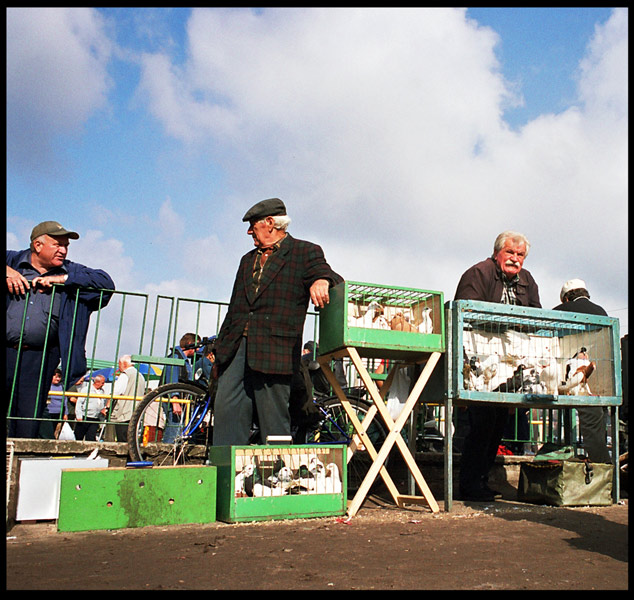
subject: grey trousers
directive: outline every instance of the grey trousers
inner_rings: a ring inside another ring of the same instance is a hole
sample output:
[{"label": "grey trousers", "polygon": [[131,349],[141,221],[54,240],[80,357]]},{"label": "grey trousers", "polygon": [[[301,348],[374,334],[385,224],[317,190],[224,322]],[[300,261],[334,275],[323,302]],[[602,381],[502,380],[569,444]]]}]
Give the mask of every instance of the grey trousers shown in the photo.
[{"label": "grey trousers", "polygon": [[213,446],[230,445],[246,445],[250,442],[255,407],[260,431],[260,443],[265,443],[268,435],[290,435],[291,429],[290,425],[289,402],[292,375],[271,375],[252,370],[247,363],[247,340],[244,336],[236,354],[229,365],[219,377],[214,409]]}]

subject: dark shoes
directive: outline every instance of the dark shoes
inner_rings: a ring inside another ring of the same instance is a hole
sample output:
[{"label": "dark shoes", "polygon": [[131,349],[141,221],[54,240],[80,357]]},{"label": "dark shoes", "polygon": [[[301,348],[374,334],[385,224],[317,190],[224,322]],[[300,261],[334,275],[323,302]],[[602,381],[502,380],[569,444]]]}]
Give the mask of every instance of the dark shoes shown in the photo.
[{"label": "dark shoes", "polygon": [[502,498],[502,494],[491,489],[486,484],[478,489],[460,490],[460,499],[464,501],[485,502],[491,502],[497,499]]}]

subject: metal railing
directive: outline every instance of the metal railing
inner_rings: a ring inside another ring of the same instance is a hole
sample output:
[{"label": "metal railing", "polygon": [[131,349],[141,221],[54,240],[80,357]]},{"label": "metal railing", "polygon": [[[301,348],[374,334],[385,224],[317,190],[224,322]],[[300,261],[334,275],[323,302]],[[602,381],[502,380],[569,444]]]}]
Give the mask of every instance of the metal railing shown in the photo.
[{"label": "metal railing", "polygon": [[[61,396],[63,408],[58,418],[39,416],[41,407],[36,408],[33,415],[19,418],[54,424],[59,429],[64,422],[77,423],[72,406],[80,398],[86,398],[87,409],[91,403],[109,399],[109,410],[99,425],[100,439],[111,442],[112,428],[106,426],[120,424],[112,419],[112,412],[116,401],[131,401],[135,407],[143,396],[115,395],[113,383],[116,375],[119,357],[130,354],[135,366],[146,373],[146,390],[157,386],[161,380],[161,370],[166,366],[179,364],[179,359],[167,358],[173,348],[178,346],[181,336],[188,331],[201,337],[217,335],[229,303],[207,300],[157,295],[153,307],[147,294],[122,291],[100,290],[101,293],[113,293],[108,306],[97,310],[92,315],[86,340],[87,369],[84,377],[89,381],[97,374],[107,374],[106,394],[97,396],[90,391],[90,386],[82,391],[72,390],[71,386],[77,382],[68,382],[68,374],[64,373],[63,388],[68,391],[46,393],[51,383],[43,380],[46,349],[51,343],[48,336],[52,321],[49,317],[37,391],[43,402],[49,397]],[[528,419],[529,435],[522,435],[516,425],[504,441],[513,444],[526,444],[529,453],[536,446],[547,441],[564,441],[563,431],[564,415],[561,410],[545,409],[530,409]],[[319,313],[308,311],[304,334],[306,339],[319,340]],[[10,388],[7,415],[8,421],[16,419],[12,414],[17,378],[17,367]],[[429,423],[429,415],[424,416],[426,411],[419,411],[418,436],[423,440],[430,435],[425,428],[425,422]],[[431,407],[438,431],[445,431],[440,403]],[[353,369],[346,365],[349,386],[355,385]],[[572,433],[576,436],[574,409],[567,414],[572,424]],[[521,409],[517,409],[511,423],[517,424]],[[429,447],[423,443],[419,449],[424,452]],[[24,331],[26,308],[21,325]],[[54,289],[51,295],[51,307],[55,297]],[[22,351],[18,343],[18,354]]]}]

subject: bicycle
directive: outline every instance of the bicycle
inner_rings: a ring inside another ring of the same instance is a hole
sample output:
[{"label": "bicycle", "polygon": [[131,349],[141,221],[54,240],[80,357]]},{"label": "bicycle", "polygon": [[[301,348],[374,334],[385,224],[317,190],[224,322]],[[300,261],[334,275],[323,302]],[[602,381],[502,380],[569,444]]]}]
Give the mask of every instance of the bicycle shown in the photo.
[{"label": "bicycle", "polygon": [[[157,466],[187,464],[203,464],[207,458],[207,449],[213,442],[213,403],[215,391],[215,382],[208,382],[199,371],[194,380],[162,385],[146,394],[133,413],[128,428],[129,455],[133,463]],[[317,416],[307,422],[292,425],[294,443],[311,445],[334,444],[351,445],[355,431],[339,398],[335,395],[314,394],[313,401]],[[348,489],[357,489],[372,463],[368,452],[360,446],[348,463]],[[359,420],[363,422],[372,404],[365,398],[364,388],[346,388],[344,392]],[[163,443],[162,436],[166,420],[167,408],[170,403],[180,405],[181,409],[178,422],[170,425],[177,428],[173,443]],[[369,425],[367,433],[377,452],[388,435],[386,429],[377,419]],[[260,443],[258,425],[254,423],[248,444]],[[204,339],[195,346],[202,347],[208,341]]]}]

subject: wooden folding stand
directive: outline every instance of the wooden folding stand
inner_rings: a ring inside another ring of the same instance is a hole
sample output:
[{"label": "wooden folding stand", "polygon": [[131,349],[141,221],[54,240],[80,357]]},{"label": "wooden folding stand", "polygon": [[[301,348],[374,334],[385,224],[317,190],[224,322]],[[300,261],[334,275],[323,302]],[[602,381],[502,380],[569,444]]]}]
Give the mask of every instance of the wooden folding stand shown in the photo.
[{"label": "wooden folding stand", "polygon": [[[396,504],[401,507],[406,503],[426,502],[433,513],[439,512],[439,507],[420,471],[401,433],[423,390],[441,356],[441,352],[432,352],[406,401],[401,413],[395,421],[391,417],[384,400],[396,372],[396,368],[390,372],[380,391],[364,365],[355,347],[346,347],[338,351],[320,356],[318,360],[329,382],[343,406],[356,432],[353,442],[349,447],[347,460],[350,461],[356,449],[362,444],[369,454],[373,462],[363,481],[348,508],[348,517],[354,516],[360,508],[376,478],[380,473]],[[361,423],[349,400],[345,395],[330,367],[331,359],[347,357],[351,360],[374,403]],[[421,491],[423,496],[401,494],[391,478],[384,464],[394,444],[398,447],[410,472]],[[379,451],[375,449],[367,433],[369,427],[378,412],[386,425],[388,434]]]}]

